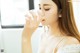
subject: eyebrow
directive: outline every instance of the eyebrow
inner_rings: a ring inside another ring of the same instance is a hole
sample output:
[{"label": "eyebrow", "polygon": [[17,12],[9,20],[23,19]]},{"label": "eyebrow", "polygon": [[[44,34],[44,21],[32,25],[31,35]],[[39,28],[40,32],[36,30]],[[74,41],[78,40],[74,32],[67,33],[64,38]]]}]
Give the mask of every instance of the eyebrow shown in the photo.
[{"label": "eyebrow", "polygon": [[[43,4],[43,6],[50,6],[50,4]],[[41,6],[40,3],[39,6]]]}]

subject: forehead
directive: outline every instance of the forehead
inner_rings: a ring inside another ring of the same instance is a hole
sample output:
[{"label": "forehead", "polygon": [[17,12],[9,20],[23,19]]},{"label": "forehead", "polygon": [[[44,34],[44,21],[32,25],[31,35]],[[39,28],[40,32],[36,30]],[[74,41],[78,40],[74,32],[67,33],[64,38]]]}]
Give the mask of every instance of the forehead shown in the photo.
[{"label": "forehead", "polygon": [[51,0],[39,0],[39,3],[40,5],[45,4],[52,4],[50,5],[56,4]]}]

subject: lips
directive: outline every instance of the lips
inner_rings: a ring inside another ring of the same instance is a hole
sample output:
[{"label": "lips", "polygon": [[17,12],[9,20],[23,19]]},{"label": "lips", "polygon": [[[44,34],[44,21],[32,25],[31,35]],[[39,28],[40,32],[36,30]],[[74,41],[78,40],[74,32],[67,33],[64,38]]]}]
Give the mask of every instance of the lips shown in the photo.
[{"label": "lips", "polygon": [[45,19],[41,20],[44,21],[45,21]]}]

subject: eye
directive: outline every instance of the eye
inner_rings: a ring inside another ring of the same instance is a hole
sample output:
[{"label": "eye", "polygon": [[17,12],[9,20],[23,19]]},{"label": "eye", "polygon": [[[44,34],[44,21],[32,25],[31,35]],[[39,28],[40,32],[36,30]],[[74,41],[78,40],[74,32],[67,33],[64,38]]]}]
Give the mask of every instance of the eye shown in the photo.
[{"label": "eye", "polygon": [[45,11],[49,11],[50,9],[51,8],[47,8],[46,10],[45,8]]},{"label": "eye", "polygon": [[44,6],[44,10],[47,11],[51,10],[50,9],[50,6]]}]

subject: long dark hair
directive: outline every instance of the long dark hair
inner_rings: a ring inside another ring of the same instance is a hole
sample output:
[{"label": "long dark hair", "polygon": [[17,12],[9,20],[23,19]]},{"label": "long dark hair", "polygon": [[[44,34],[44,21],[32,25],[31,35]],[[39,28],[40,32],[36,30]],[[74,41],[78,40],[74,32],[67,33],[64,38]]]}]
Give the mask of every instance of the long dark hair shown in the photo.
[{"label": "long dark hair", "polygon": [[55,2],[58,7],[58,10],[61,10],[62,17],[60,18],[59,19],[59,26],[60,30],[66,34],[66,35],[74,37],[80,42],[80,37],[79,32],[76,26],[75,19],[74,21],[73,9],[72,2],[71,2],[67,0],[53,0],[51,1]]}]

